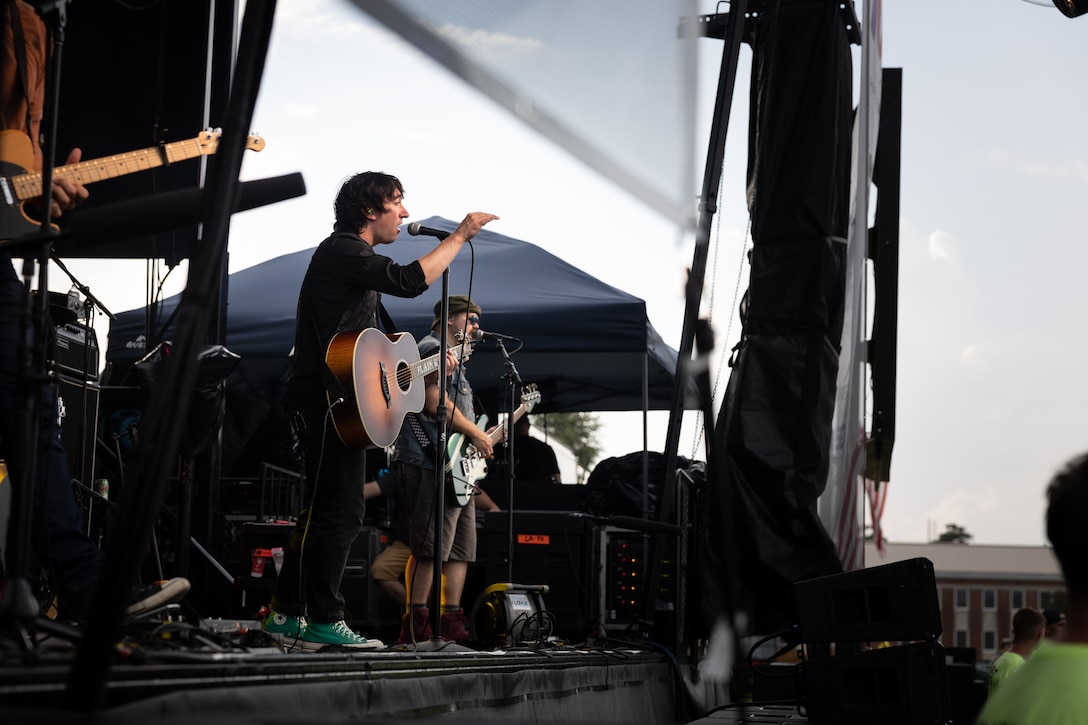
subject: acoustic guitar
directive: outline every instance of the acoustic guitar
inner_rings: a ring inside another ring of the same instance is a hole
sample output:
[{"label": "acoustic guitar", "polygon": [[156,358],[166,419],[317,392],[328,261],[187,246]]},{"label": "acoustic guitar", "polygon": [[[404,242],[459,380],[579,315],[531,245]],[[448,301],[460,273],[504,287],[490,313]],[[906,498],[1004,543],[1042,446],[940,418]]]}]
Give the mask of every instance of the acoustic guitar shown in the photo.
[{"label": "acoustic guitar", "polygon": [[[330,401],[333,424],[344,446],[355,449],[371,446],[385,447],[394,443],[407,413],[422,411],[425,401],[425,386],[416,384],[417,380],[440,369],[440,352],[421,360],[415,340],[409,333],[386,334],[374,327],[360,331],[347,331],[335,334],[326,351],[326,363],[346,393],[344,400]],[[465,343],[448,348],[463,362],[471,355],[472,343]]]},{"label": "acoustic guitar", "polygon": [[[21,131],[6,130],[0,132],[0,239],[7,241],[36,232],[41,225],[27,214],[24,207],[26,201],[42,196],[42,172],[27,171],[33,166],[33,148],[29,137]],[[215,153],[222,133],[220,129],[207,129],[192,139],[170,143],[164,145],[56,167],[53,177],[69,179],[84,185]],[[260,152],[265,146],[264,138],[251,134],[247,139],[246,149]]]}]

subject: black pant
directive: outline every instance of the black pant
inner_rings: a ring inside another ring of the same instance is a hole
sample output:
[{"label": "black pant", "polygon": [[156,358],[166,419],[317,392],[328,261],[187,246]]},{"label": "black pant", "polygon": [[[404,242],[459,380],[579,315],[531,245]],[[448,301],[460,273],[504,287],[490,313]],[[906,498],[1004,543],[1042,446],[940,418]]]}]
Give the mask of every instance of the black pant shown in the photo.
[{"label": "black pant", "polygon": [[365,450],[349,450],[339,439],[326,408],[311,408],[300,412],[305,428],[297,431],[304,452],[306,472],[311,498],[302,512],[289,540],[272,604],[273,609],[284,614],[308,617],[315,622],[330,623],[344,619],[344,599],[339,589],[351,546],[361,530],[365,508],[363,485],[365,481]]}]

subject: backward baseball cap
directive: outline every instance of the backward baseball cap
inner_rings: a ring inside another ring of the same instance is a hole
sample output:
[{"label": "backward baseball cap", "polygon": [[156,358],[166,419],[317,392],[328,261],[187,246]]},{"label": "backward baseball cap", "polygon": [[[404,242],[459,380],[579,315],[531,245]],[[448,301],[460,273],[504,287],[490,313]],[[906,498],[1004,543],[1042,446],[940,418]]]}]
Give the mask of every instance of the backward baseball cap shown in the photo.
[{"label": "backward baseball cap", "polygon": [[[466,295],[454,295],[449,297],[449,315],[465,312],[474,313],[478,315],[482,315],[482,309]],[[432,329],[437,328],[441,321],[442,304],[441,300],[434,305],[434,316],[432,324]]]}]

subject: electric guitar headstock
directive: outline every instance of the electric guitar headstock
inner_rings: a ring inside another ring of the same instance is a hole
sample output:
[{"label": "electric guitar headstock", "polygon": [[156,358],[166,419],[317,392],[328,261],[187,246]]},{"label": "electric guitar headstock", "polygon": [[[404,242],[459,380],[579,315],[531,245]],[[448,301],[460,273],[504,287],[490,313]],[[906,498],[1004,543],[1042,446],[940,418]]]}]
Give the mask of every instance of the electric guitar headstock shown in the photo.
[{"label": "electric guitar headstock", "polygon": [[541,401],[541,395],[537,388],[537,383],[532,383],[524,386],[521,400],[521,404],[524,408],[525,413],[530,413],[535,406]]},{"label": "electric guitar headstock", "polygon": [[[213,129],[209,128],[199,133],[197,137],[197,143],[202,155],[211,155],[217,152],[219,143],[222,133],[222,128],[217,128]],[[264,149],[265,145],[265,140],[257,134],[251,133],[247,138],[246,149],[258,152]]]}]

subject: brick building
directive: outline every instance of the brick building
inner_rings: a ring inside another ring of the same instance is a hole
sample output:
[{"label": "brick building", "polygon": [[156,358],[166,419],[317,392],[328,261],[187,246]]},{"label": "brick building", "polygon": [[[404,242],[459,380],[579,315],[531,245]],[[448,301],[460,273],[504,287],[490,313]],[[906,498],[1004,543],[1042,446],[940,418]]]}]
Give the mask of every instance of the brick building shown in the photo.
[{"label": "brick building", "polygon": [[1001,640],[1011,637],[1012,615],[1021,607],[1046,608],[1054,604],[1058,609],[1066,599],[1064,584],[1058,563],[1049,547],[936,543],[932,544],[885,544],[885,556],[880,555],[871,541],[866,543],[865,563],[869,567],[922,557],[933,562],[942,622],[942,641],[946,647],[969,647],[975,649],[978,661],[991,661],[997,654]]}]

